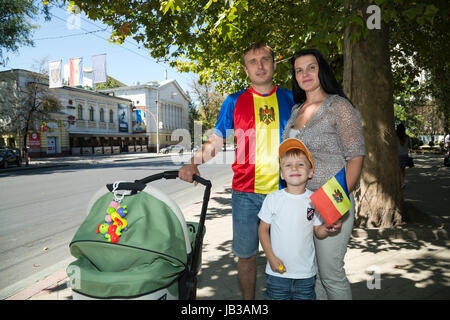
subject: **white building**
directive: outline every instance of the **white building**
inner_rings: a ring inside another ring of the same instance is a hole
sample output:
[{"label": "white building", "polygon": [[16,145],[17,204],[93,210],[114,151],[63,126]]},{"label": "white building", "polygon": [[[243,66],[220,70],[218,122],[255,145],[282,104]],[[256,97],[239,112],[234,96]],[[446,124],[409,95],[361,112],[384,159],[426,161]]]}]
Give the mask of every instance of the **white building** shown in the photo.
[{"label": "white building", "polygon": [[[145,115],[146,131],[150,136],[149,144],[153,146],[159,142],[160,148],[172,144],[176,144],[180,141],[170,139],[174,130],[179,129],[185,129],[187,133],[189,129],[189,118],[188,114],[189,98],[176,81],[172,80],[166,80],[160,83],[151,82],[144,84],[135,84],[131,86],[127,86],[102,90],[98,92],[107,93],[114,96],[128,99],[132,101],[134,111],[132,120],[134,125],[136,121],[137,110],[141,110]],[[159,141],[157,141],[157,130],[159,134]],[[159,122],[159,127],[157,128],[157,122]]]}]

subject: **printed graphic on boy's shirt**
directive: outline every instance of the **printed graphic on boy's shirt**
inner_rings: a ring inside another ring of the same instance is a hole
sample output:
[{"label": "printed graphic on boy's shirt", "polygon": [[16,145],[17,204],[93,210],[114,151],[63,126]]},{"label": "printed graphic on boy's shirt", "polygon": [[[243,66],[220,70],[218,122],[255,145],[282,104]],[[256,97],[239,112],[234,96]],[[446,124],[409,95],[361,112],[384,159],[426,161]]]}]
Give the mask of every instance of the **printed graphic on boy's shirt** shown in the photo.
[{"label": "printed graphic on boy's shirt", "polygon": [[315,211],[315,209],[313,208],[308,208],[307,211],[307,220],[310,221],[311,221],[314,215]]}]

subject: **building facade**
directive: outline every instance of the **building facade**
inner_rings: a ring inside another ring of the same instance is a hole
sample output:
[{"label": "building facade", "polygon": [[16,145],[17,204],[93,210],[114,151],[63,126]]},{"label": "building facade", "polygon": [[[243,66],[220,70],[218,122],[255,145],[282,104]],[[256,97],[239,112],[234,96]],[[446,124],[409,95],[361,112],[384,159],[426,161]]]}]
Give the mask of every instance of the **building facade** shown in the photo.
[{"label": "building facade", "polygon": [[[39,157],[65,155],[98,154],[128,151],[128,145],[143,146],[147,150],[148,140],[145,133],[133,134],[131,130],[131,101],[129,100],[75,87],[48,88],[48,76],[21,69],[14,69],[8,71],[0,72],[0,81],[14,82],[9,87],[14,89],[10,94],[19,97],[25,94],[27,85],[33,83],[38,86],[41,94],[56,97],[60,103],[62,107],[59,111],[49,113],[49,120],[41,123],[33,123],[27,135],[27,143],[31,157]],[[20,137],[20,131],[1,135],[0,144],[21,149],[23,148],[23,137]],[[1,108],[10,108],[19,107],[12,104]],[[120,118],[119,111],[126,115]],[[17,102],[23,101],[23,96]]]},{"label": "building facade", "polygon": [[[147,132],[150,138],[150,144],[153,148],[159,141],[159,146],[162,147],[180,142],[178,139],[172,140],[172,133],[177,129],[189,130],[189,98],[179,85],[176,80],[166,80],[159,83],[148,83],[102,90],[98,91],[117,97],[120,97],[132,100],[133,112],[132,124],[134,128],[140,110],[141,114],[145,114],[145,121]],[[159,121],[159,127],[156,126]],[[156,138],[158,133],[159,139]]]},{"label": "building facade", "polygon": [[[67,155],[106,154],[124,152],[143,152],[156,150],[156,131],[159,131],[160,145],[172,144],[170,138],[171,131],[176,128],[188,128],[188,107],[189,99],[175,80],[164,81],[160,84],[150,84],[133,86],[104,90],[98,92],[74,87],[48,88],[48,77],[25,70],[14,69],[8,71],[0,72],[0,81],[14,81],[17,91],[31,81],[39,81],[43,91],[57,98],[62,106],[61,111],[50,113],[50,120],[44,123],[34,125],[34,129],[28,133],[27,141],[32,157]],[[0,139],[0,145],[14,147],[22,149],[22,139],[19,132],[3,133]],[[160,127],[156,130],[156,109],[159,110]],[[20,95],[16,91],[9,94]],[[11,104],[2,108],[15,106]],[[159,104],[155,102],[159,97]]]},{"label": "building facade", "polygon": [[69,153],[73,155],[86,154],[105,154],[132,151],[138,149],[147,151],[148,139],[144,131],[137,134],[132,132],[131,123],[131,101],[127,99],[109,96],[101,93],[77,88],[67,87],[61,88],[49,89],[49,92],[58,97],[63,106],[61,113],[59,115],[53,114],[52,118],[59,119],[65,122],[63,131],[67,131],[69,150],[62,150],[63,153]]}]

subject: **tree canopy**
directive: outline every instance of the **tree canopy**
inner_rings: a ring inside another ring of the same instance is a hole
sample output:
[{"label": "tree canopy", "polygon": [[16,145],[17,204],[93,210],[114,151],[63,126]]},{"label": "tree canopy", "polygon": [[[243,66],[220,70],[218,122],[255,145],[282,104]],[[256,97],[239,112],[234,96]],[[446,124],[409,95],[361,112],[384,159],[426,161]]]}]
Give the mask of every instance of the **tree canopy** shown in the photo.
[{"label": "tree canopy", "polygon": [[44,13],[46,21],[50,19],[48,6],[42,5],[42,1],[34,0],[2,0],[0,3],[0,65],[6,65],[7,60],[4,56],[6,52],[17,52],[20,45],[34,45],[32,38],[32,32],[37,27],[33,24],[31,19],[38,15],[40,10]]},{"label": "tree canopy", "polygon": [[[117,0],[75,0],[70,2],[71,7],[77,6],[86,13],[90,19],[99,20],[113,27],[111,41],[121,43],[129,36],[143,44],[154,58],[163,60],[181,71],[191,71],[200,75],[200,81],[215,81],[223,92],[229,92],[246,87],[248,83],[241,67],[241,53],[251,43],[257,41],[268,43],[275,51],[278,64],[275,82],[290,88],[290,75],[287,61],[294,51],[304,47],[316,47],[327,56],[339,79],[342,79],[342,58],[343,30],[351,23],[360,27],[352,34],[352,38],[357,39],[367,33],[366,22],[364,18],[365,12],[350,13],[344,8],[345,0],[261,0],[257,1],[239,0],[167,0],[163,1]],[[448,44],[448,33],[445,28],[448,23],[448,1],[410,0],[389,1],[383,0],[376,0],[371,2],[379,6],[382,19],[390,25],[392,55],[399,75],[394,75],[395,87],[401,88],[401,80],[407,73],[412,82],[420,67],[430,69],[438,62],[445,61],[443,55],[448,55],[448,50],[443,52],[433,45],[435,55],[429,56],[429,44],[439,37]],[[418,56],[414,61],[407,61],[405,56]]]},{"label": "tree canopy", "polygon": [[107,77],[107,81],[103,83],[100,83],[96,85],[96,90],[99,90],[111,88],[115,88],[125,86],[123,83],[112,77],[108,76]]}]

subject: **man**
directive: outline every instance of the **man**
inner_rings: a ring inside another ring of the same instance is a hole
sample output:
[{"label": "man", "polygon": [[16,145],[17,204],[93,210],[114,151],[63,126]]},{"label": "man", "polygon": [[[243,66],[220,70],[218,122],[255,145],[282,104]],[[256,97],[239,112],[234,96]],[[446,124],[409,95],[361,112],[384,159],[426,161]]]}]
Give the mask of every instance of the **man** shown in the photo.
[{"label": "man", "polygon": [[222,105],[213,134],[209,140],[203,144],[201,151],[194,155],[189,164],[182,167],[179,172],[179,178],[192,183],[193,174],[200,175],[198,165],[206,162],[214,157],[221,149],[224,140],[234,130],[237,144],[236,159],[232,166],[234,173],[232,186],[233,252],[238,258],[238,275],[244,300],[251,300],[255,298],[256,275],[256,256],[259,244],[258,233],[258,214],[266,195],[280,188],[278,153],[278,149],[284,127],[290,116],[291,109],[294,103],[291,91],[274,86],[273,77],[276,67],[273,50],[268,46],[260,43],[254,43],[243,52],[244,71],[251,81],[251,87],[228,96]]}]

